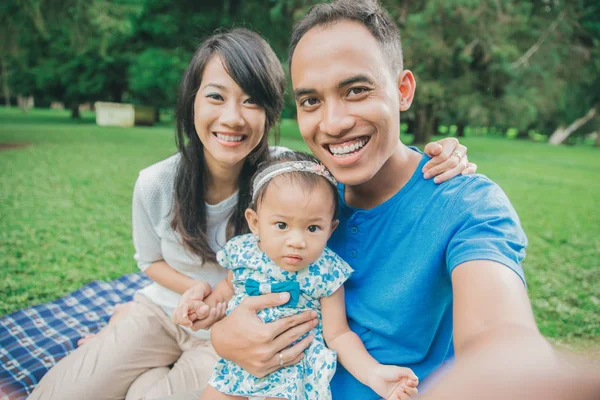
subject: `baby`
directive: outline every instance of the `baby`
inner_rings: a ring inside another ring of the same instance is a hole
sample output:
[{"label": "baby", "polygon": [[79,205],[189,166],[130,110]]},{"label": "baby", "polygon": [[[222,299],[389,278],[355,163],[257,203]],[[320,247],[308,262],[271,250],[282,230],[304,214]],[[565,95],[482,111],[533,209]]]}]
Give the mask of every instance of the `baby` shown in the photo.
[{"label": "baby", "polygon": [[[232,238],[217,255],[218,263],[230,271],[227,280],[216,286],[212,293],[221,291],[221,298],[230,298],[227,314],[237,307],[245,297],[275,292],[290,292],[290,300],[282,306],[259,311],[258,315],[265,323],[308,310],[316,310],[320,322],[310,333],[315,337],[299,363],[285,367],[280,352],[280,369],[262,378],[255,377],[233,362],[222,359],[218,361],[208,386],[200,399],[234,399],[238,396],[264,396],[269,399],[318,400],[331,399],[329,383],[336,369],[336,354],[343,366],[359,380],[385,399],[408,399],[417,392],[418,379],[411,369],[380,364],[369,354],[360,339],[348,326],[345,311],[343,284],[353,272],[350,266],[325,245],[338,223],[338,192],[334,178],[315,158],[304,153],[286,152],[258,170],[252,182],[252,203],[245,216],[252,233]],[[194,315],[191,304],[181,304],[174,312]]]}]

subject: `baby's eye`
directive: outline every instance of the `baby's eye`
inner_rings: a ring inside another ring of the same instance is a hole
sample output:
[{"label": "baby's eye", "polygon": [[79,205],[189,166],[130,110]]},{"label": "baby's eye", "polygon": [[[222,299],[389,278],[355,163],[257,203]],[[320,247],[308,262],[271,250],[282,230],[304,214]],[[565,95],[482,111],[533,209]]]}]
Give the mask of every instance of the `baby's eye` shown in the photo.
[{"label": "baby's eye", "polygon": [[320,231],[320,227],[316,225],[311,225],[308,227],[308,231],[312,233],[314,233],[318,231],[319,229]]},{"label": "baby's eye", "polygon": [[287,224],[283,222],[277,222],[276,224],[277,228],[281,230],[285,230],[287,228]]}]

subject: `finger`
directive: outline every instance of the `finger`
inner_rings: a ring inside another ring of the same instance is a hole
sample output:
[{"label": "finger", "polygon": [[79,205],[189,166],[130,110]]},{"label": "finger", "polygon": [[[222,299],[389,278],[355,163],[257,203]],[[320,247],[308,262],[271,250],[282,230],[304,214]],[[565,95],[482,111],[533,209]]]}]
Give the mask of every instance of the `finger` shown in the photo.
[{"label": "finger", "polygon": [[424,147],[424,151],[428,156],[432,158],[438,155],[442,152],[443,148],[443,146],[437,142],[430,142]]},{"label": "finger", "polygon": [[453,151],[455,151],[459,144],[458,140],[454,138],[446,138],[435,143],[442,147],[442,150],[425,165],[422,172],[425,172],[431,168],[449,159],[449,158]]},{"label": "finger", "polygon": [[[313,335],[309,335],[291,347],[285,349],[280,351],[283,355],[284,363],[296,359],[303,354],[305,350],[309,347],[314,337]],[[279,366],[279,352],[277,352],[268,363],[270,365]]]},{"label": "finger", "polygon": [[284,349],[288,347],[293,343],[312,330],[318,324],[318,320],[316,318],[307,321],[298,325],[292,327],[278,336],[273,340],[273,346],[277,349]]},{"label": "finger", "polygon": [[406,386],[405,385],[401,387],[407,397],[405,398],[416,397],[418,394],[418,390],[416,387]]},{"label": "finger", "polygon": [[[280,336],[283,333],[308,322],[316,326],[318,322],[317,318],[318,314],[314,311],[305,311],[305,312],[288,317],[280,319],[269,324],[268,324],[273,330],[272,332],[274,337]],[[312,328],[306,329],[308,330],[301,329],[300,335],[295,338],[297,339]],[[282,348],[287,347],[291,342],[279,347]]]},{"label": "finger", "polygon": [[464,175],[475,174],[477,170],[478,167],[477,164],[469,162],[466,167],[464,171],[463,169],[462,175]]},{"label": "finger", "polygon": [[[466,163],[463,159],[463,161],[461,161],[454,167],[445,171],[434,178],[434,182],[437,184],[444,182],[462,173],[462,172],[466,167]],[[452,157],[456,159],[458,157]]]},{"label": "finger", "polygon": [[207,329],[207,328],[212,326],[217,319],[217,310],[216,308],[212,308],[206,318],[195,321],[190,328],[192,331],[196,331],[202,329]]},{"label": "finger", "polygon": [[[444,153],[441,154],[434,159],[430,160],[430,162],[435,161],[437,164],[431,166],[428,170],[424,171],[424,178],[429,179],[454,168],[462,162],[463,162],[464,154],[459,150],[457,150],[459,155],[452,153],[448,155]],[[464,162],[465,167],[467,162]],[[423,169],[425,170],[425,166]]]},{"label": "finger", "polygon": [[254,296],[249,296],[244,299],[240,305],[246,307],[251,310],[255,312],[266,308],[270,308],[285,304],[289,301],[290,295],[286,292],[281,293],[272,293],[264,295]]}]

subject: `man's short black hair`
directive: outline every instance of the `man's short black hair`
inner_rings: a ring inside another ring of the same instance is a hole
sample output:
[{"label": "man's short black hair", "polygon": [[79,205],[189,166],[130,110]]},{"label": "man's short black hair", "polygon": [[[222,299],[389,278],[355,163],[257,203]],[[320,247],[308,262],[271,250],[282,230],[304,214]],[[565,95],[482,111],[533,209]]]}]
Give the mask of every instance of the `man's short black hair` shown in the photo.
[{"label": "man's short black hair", "polygon": [[403,68],[403,60],[399,29],[389,14],[381,5],[378,0],[337,0],[330,3],[316,4],[294,27],[291,39],[288,62],[291,70],[292,59],[296,46],[301,39],[310,29],[320,26],[328,26],[344,20],[356,21],[366,27],[381,45],[384,56],[388,59],[391,70],[395,73],[401,72]]}]

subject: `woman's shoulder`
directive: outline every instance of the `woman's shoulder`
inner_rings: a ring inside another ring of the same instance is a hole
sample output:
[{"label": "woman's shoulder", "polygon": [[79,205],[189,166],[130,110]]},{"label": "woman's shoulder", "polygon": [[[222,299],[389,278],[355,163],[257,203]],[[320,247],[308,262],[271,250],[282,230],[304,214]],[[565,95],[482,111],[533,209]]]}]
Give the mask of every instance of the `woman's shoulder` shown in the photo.
[{"label": "woman's shoulder", "polygon": [[145,199],[157,200],[157,197],[172,197],[174,183],[180,158],[180,154],[178,153],[141,170],[137,178],[135,192]]}]

